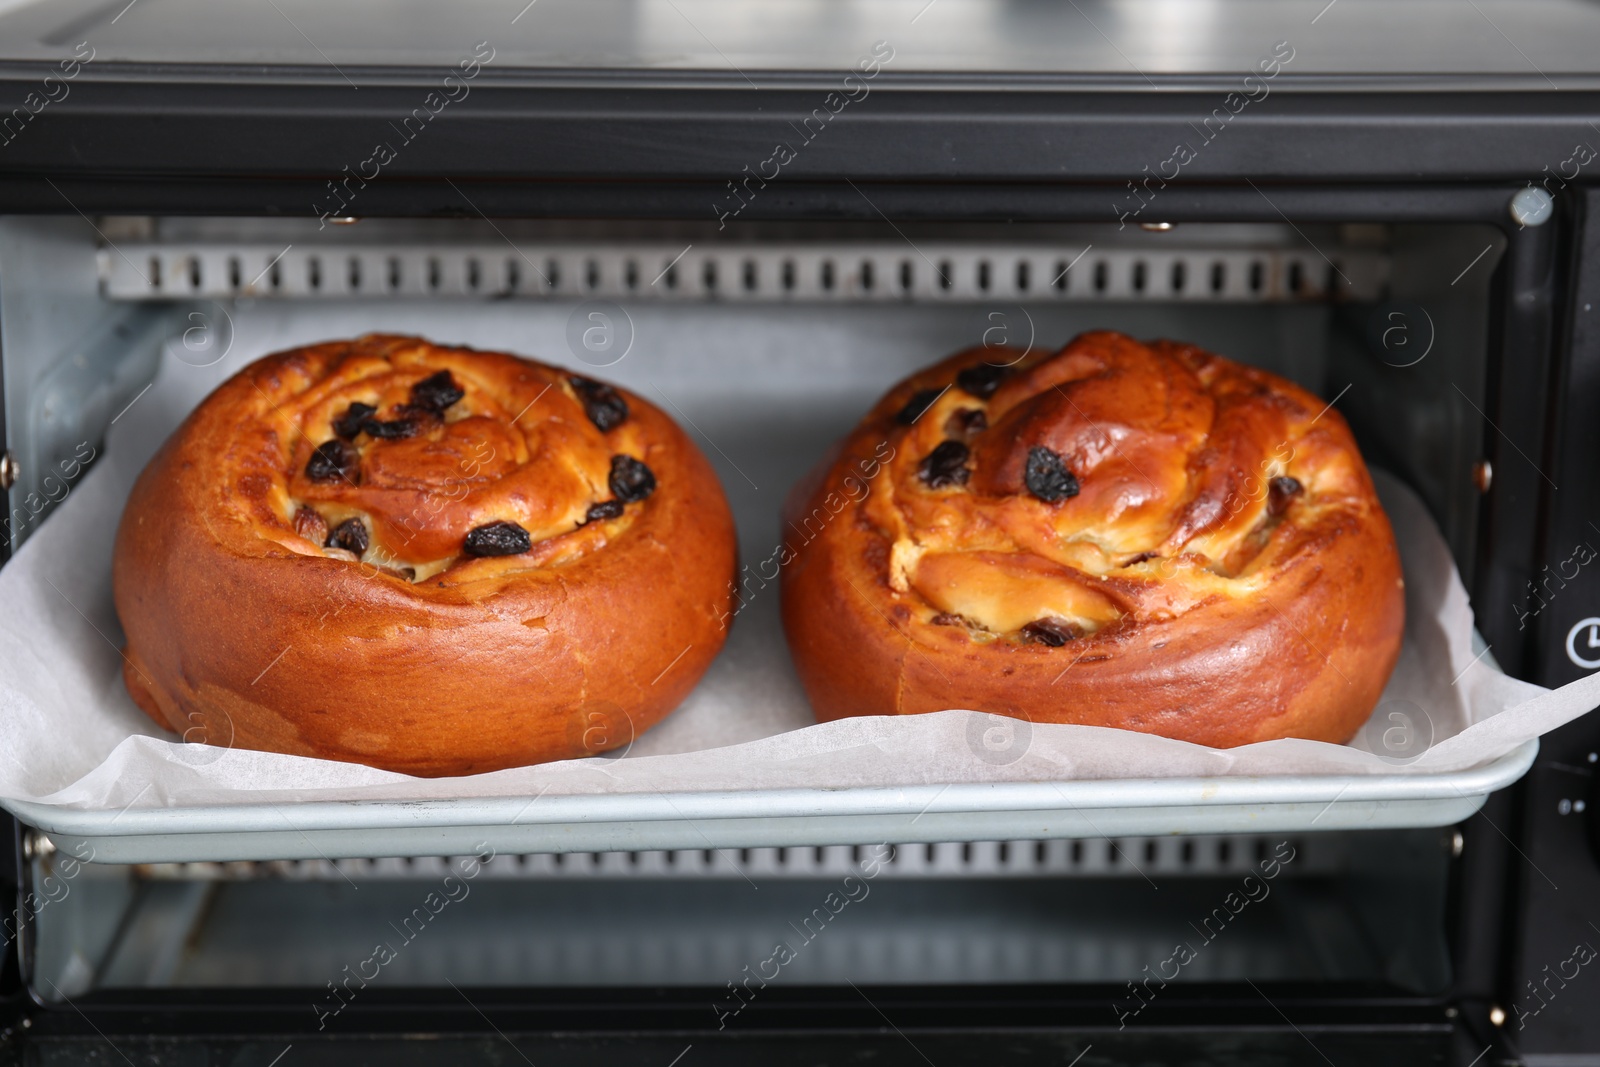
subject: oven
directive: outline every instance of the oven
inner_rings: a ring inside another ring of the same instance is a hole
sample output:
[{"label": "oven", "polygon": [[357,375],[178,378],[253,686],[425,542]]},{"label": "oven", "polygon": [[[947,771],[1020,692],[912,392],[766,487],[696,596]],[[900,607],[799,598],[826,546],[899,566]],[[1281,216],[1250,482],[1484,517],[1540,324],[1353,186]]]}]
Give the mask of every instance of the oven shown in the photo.
[{"label": "oven", "polygon": [[[207,368],[302,343],[378,330],[513,350],[614,380],[672,410],[714,463],[735,510],[746,572],[781,540],[781,497],[889,384],[942,355],[987,341],[1055,347],[1089,328],[1184,339],[1292,379],[1338,406],[1370,463],[1401,479],[1427,507],[1467,588],[1484,652],[1514,677],[1555,688],[1600,667],[1600,577],[1560,569],[1600,533],[1600,235],[1590,177],[1599,144],[1593,8],[1554,3],[1035,3],[964,0],[759,6],[720,0],[209,7],[194,0],[0,3],[0,355],[7,557],[51,524],[165,364]],[[469,833],[251,833],[223,823],[152,830],[121,854],[98,837],[6,815],[2,1054],[20,1062],[966,1063],[1600,1063],[1599,980],[1586,965],[1600,942],[1600,725],[1581,717],[1455,796],[1379,800],[1344,821],[1259,796],[1228,817],[1185,817],[1181,800],[1139,818],[1110,802],[1092,820],[837,808],[798,815],[735,808],[671,822],[639,809],[557,839]],[[775,593],[755,593],[718,665],[752,706],[797,683],[766,651],[780,643]],[[1200,946],[1175,979],[1151,982],[1184,938]],[[471,892],[421,911],[452,874]],[[1248,879],[1261,888],[1240,911],[1217,911]],[[392,943],[377,979],[365,976],[376,939]],[[773,944],[792,946],[772,978]]]}]

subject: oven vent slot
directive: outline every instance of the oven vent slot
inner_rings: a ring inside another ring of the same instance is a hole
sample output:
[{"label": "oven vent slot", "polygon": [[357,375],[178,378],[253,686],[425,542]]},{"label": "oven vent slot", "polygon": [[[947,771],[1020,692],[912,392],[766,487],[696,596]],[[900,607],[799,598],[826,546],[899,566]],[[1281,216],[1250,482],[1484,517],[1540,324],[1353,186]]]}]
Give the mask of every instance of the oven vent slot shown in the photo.
[{"label": "oven vent slot", "polygon": [[[1280,836],[1179,836],[1035,841],[928,843],[873,845],[514,855],[495,856],[487,865],[483,876],[522,879],[795,879],[840,878],[877,866],[879,877],[911,878],[1146,877],[1242,877],[1260,869],[1261,862],[1293,857],[1282,869],[1296,875],[1325,874],[1342,868],[1345,849],[1342,835],[1324,834],[1307,838]],[[147,879],[221,881],[268,879],[303,881],[378,879],[440,879],[461,862],[447,857],[152,864],[135,867],[137,875]]]},{"label": "oven vent slot", "polygon": [[1255,303],[1376,299],[1388,279],[1389,261],[1381,249],[1313,248],[1171,248],[951,243],[754,244],[420,245],[383,244],[326,246],[126,243],[100,250],[99,264],[104,295],[119,300],[260,298],[501,299],[873,303],[916,302],[1064,302],[1127,301]]}]

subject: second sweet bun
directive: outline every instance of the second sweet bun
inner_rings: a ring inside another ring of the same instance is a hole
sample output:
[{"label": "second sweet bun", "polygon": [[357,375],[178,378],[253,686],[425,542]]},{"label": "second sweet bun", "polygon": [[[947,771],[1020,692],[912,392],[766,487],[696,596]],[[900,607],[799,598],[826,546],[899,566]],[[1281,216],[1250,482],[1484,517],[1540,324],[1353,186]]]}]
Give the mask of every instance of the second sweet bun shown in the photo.
[{"label": "second sweet bun", "polygon": [[1371,713],[1399,656],[1404,620],[1403,588],[1396,542],[1352,436],[1338,412],[1292,382],[1186,345],[1101,332],[1081,335],[1058,352],[981,349],[956,355],[895,386],[790,501],[791,558],[782,571],[783,618],[794,661],[819,719],[969,709],[1049,722],[1119,727],[1221,748],[1286,737],[1347,742]]},{"label": "second sweet bun", "polygon": [[187,740],[356,762],[416,775],[458,775],[585,755],[625,745],[680,704],[726,640],[736,551],[732,518],[717,478],[702,454],[671,419],[637,395],[561,369],[505,354],[441,346],[412,337],[370,336],[285,351],[251,363],[204,400],[145,468],[127,503],[114,548],[114,596],[127,639],[125,680],[137,704]]}]

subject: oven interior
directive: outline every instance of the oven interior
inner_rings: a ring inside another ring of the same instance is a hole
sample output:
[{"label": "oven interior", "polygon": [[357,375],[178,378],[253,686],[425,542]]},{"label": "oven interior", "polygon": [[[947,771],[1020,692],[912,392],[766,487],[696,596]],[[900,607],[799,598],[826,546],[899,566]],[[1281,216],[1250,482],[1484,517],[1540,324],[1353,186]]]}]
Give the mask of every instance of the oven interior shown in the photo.
[{"label": "oven interior", "polygon": [[[76,217],[0,218],[0,328],[7,442],[16,475],[8,543],[47,535],[49,512],[73,487],[53,473],[86,442],[102,455],[107,432],[163,371],[223,378],[254,357],[292,345],[380,330],[514,351],[617,381],[678,417],[718,469],[738,520],[742,560],[766,560],[780,541],[783,494],[893,381],[958,349],[986,343],[1054,347],[1091,328],[1186,340],[1292,378],[1335,404],[1353,426],[1368,462],[1398,474],[1420,494],[1444,533],[1470,591],[1477,576],[1495,297],[1507,235],[1486,223],[1187,223],[1155,230],[1106,224],[653,222],[372,219],[320,227],[315,219]],[[727,998],[780,939],[804,945],[776,982],[798,985],[1126,985],[1122,999],[1184,940],[1203,947],[1173,982],[1325,982],[1437,997],[1453,977],[1447,922],[1461,835],[1452,828],[1321,834],[1313,827],[1280,835],[908,843],[818,841],[815,847],[493,857],[458,903],[424,914],[421,904],[459,864],[445,857],[125,866],[79,861],[27,830],[23,880],[43,902],[20,931],[26,982],[46,1002],[98,992],[238,987],[331,990],[384,939],[404,945],[378,981],[387,986],[699,987]],[[740,675],[780,638],[775,593],[753,598],[714,670]],[[797,682],[765,672],[744,679],[752,706]],[[836,912],[824,904],[848,876],[868,890]],[[1267,891],[1236,912],[1224,907],[1250,876]],[[1260,871],[1292,852],[1268,883]],[[878,877],[859,880],[874,855]]]},{"label": "oven interior", "polygon": [[[1454,830],[1101,839],[494,856],[478,872],[469,858],[282,861],[143,865],[79,864],[43,846],[32,873],[35,885],[57,887],[58,902],[40,905],[32,951],[35,989],[54,1002],[96,991],[244,988],[318,989],[380,969],[385,987],[677,987],[721,990],[763,970],[774,984],[793,986],[1046,985],[1124,986],[1160,972],[1175,983],[1316,982],[1436,997],[1452,978],[1444,919]],[[779,941],[791,947],[793,958],[769,961]],[[1171,959],[1179,942],[1191,946],[1193,959]],[[372,959],[379,942],[391,947],[393,959]]]}]

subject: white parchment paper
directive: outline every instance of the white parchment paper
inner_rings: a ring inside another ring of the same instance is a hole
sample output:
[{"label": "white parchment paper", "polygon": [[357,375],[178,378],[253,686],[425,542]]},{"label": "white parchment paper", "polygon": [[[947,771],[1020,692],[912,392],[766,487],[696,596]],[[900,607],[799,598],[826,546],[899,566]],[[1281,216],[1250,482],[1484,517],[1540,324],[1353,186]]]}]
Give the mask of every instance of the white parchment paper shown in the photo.
[{"label": "white parchment paper", "polygon": [[[1600,704],[1600,674],[1551,691],[1509,678],[1472,651],[1472,613],[1445,544],[1419,501],[1399,481],[1379,475],[1380,489],[1399,538],[1407,587],[1408,622],[1403,656],[1370,726],[1348,746],[1287,739],[1223,751],[1106,728],[1012,723],[966,711],[814,724],[796,683],[778,627],[775,586],[756,596],[738,618],[728,647],[684,705],[624,754],[451,779],[419,779],[355,765],[268,753],[182,744],[150,723],[128,698],[120,677],[122,635],[111,603],[110,570],[113,535],[130,485],[149,456],[189,409],[242,361],[200,370],[180,363],[169,350],[154,386],[113,426],[105,453],[0,575],[0,797],[87,809],[326,800],[432,799],[477,796],[729,790],[1045,780],[1299,774],[1423,774],[1465,769],[1491,760]],[[1386,729],[1410,758],[1379,757]],[[269,351],[283,338],[261,339],[253,354]]]}]

